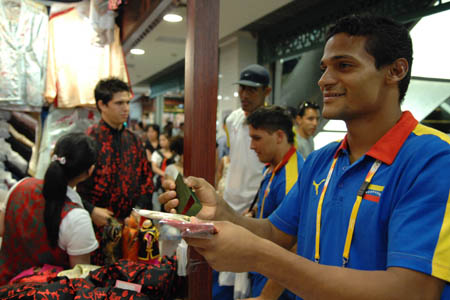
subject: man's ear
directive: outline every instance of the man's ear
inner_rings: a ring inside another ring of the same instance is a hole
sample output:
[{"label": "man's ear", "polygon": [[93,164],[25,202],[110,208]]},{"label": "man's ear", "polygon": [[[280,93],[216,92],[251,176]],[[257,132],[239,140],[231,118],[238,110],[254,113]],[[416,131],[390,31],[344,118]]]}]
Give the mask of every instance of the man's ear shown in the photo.
[{"label": "man's ear", "polygon": [[95,164],[94,164],[88,169],[88,173],[89,177],[92,175],[95,168]]},{"label": "man's ear", "polygon": [[302,117],[301,119],[300,115],[296,115],[295,120],[296,124],[299,126],[300,126],[302,122]]},{"label": "man's ear", "polygon": [[398,59],[388,66],[387,81],[387,83],[397,83],[403,79],[407,74],[409,69],[408,61],[404,58],[398,58]]},{"label": "man's ear", "polygon": [[285,132],[283,130],[279,129],[275,132],[277,139],[276,138],[277,142],[277,143],[281,143],[283,141],[286,136]]},{"label": "man's ear", "polygon": [[266,97],[271,93],[272,89],[270,86],[267,86],[264,91],[264,96]]},{"label": "man's ear", "polygon": [[98,100],[97,104],[98,104],[99,109],[100,107],[100,111],[102,111],[102,108],[106,105],[102,100]]}]

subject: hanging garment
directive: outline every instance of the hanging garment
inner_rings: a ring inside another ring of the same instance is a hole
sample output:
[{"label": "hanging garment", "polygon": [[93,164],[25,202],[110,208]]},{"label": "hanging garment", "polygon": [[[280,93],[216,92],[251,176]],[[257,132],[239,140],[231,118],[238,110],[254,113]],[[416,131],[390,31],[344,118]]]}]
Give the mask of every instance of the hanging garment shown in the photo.
[{"label": "hanging garment", "polygon": [[12,112],[11,115],[10,120],[9,118],[8,123],[12,125],[18,132],[22,134],[31,141],[34,141],[35,139],[37,124],[37,120],[33,118],[30,114],[26,113],[18,112]]},{"label": "hanging garment", "polygon": [[71,108],[79,106],[86,106],[95,107],[94,89],[97,82],[101,79],[114,76],[128,83],[128,77],[120,40],[118,27],[114,26],[114,42],[104,46],[97,46],[97,34],[88,18],[81,15],[82,10],[77,7],[51,16],[49,23],[49,48],[47,74],[45,90],[45,97],[48,102],[53,103],[59,108]]},{"label": "hanging garment", "polygon": [[13,1],[1,0],[0,5],[0,53],[0,109],[31,111],[40,111],[43,101],[43,96],[46,64],[47,60],[47,41],[48,19],[45,6],[28,0],[17,0]]},{"label": "hanging garment", "polygon": [[42,135],[40,139],[39,146],[38,160],[36,166],[34,167],[35,171],[35,177],[43,179],[46,171],[50,163],[51,155],[54,146],[57,140],[63,135],[72,132],[85,132],[88,127],[98,122],[101,117],[96,109],[88,108],[81,108],[81,107],[69,109],[63,109],[55,108],[52,106],[45,120],[45,124],[43,126]]},{"label": "hanging garment", "polygon": [[0,161],[4,163],[6,168],[4,169],[7,169],[13,167],[14,171],[20,175],[19,177],[23,177],[24,174],[26,174],[27,166],[27,162],[20,154],[13,150],[10,144],[4,139],[0,139]]},{"label": "hanging garment", "polygon": [[108,9],[108,0],[91,0],[90,3],[89,17],[91,21],[93,28],[97,34],[97,39],[93,42],[98,46],[104,46],[110,44],[114,41],[115,17],[115,13],[111,10]]}]

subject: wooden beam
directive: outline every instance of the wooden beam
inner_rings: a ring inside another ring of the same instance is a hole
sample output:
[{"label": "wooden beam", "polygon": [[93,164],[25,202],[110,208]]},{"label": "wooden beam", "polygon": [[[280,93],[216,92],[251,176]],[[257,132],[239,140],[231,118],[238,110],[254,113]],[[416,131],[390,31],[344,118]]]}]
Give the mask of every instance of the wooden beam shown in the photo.
[{"label": "wooden beam", "polygon": [[[187,38],[185,58],[185,122],[184,145],[184,174],[205,178],[210,183],[214,185],[216,153],[216,122],[218,79],[218,43],[219,21],[219,0],[187,0]],[[212,300],[212,276],[211,269],[199,254],[191,249],[190,261],[201,262],[195,266],[189,277],[189,300]]]},{"label": "wooden beam", "polygon": [[123,10],[120,16],[121,30],[121,38],[123,51],[126,54],[160,23],[165,13],[169,11],[173,6],[173,0],[139,0],[137,1],[128,1]]}]

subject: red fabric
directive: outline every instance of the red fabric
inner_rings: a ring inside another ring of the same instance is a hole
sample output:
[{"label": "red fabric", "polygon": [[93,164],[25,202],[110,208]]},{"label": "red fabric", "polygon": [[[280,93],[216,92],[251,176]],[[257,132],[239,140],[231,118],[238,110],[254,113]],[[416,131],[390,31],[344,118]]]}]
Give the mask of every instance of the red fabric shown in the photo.
[{"label": "red fabric", "polygon": [[[43,181],[35,178],[27,178],[17,185],[10,195],[5,214],[5,231],[0,252],[0,285],[6,284],[9,280],[22,271],[35,266],[40,266],[46,264],[68,267],[69,261],[67,253],[58,247],[54,249],[50,247],[44,222],[44,216],[45,201],[42,194]],[[65,217],[70,210],[79,206],[67,200],[66,204],[61,214],[61,220]]]},{"label": "red fabric", "polygon": [[14,278],[10,280],[9,284],[31,282],[40,282],[44,283],[48,282],[54,278],[56,278],[59,272],[63,271],[62,267],[45,264],[42,268],[38,267],[34,267],[26,270],[22,272]]}]

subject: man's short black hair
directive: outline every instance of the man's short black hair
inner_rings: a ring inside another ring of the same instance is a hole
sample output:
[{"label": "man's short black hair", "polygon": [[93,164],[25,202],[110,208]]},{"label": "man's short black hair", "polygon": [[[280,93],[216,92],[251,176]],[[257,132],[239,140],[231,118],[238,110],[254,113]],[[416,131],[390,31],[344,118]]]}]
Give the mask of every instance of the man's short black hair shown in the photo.
[{"label": "man's short black hair", "polygon": [[339,33],[346,33],[352,36],[362,36],[367,38],[365,46],[366,51],[375,58],[375,67],[379,69],[394,62],[396,59],[403,58],[407,60],[409,68],[407,75],[399,82],[399,101],[401,102],[404,98],[410,81],[413,56],[412,41],[408,29],[403,25],[391,19],[380,16],[363,15],[359,16],[353,15],[342,18],[328,30],[326,40]]},{"label": "man's short black hair", "polygon": [[320,106],[316,103],[307,101],[303,101],[299,106],[297,110],[297,115],[301,117],[303,117],[306,111],[306,109],[313,109],[321,111],[320,110]]},{"label": "man's short black hair", "polygon": [[101,100],[105,105],[112,99],[114,94],[121,92],[130,92],[130,88],[128,84],[121,80],[115,77],[111,77],[104,79],[100,80],[97,84],[94,92],[96,103],[97,109],[99,109],[98,102]]},{"label": "man's short black hair", "polygon": [[279,106],[264,106],[258,108],[247,116],[246,123],[256,129],[261,129],[266,131],[272,133],[278,130],[282,130],[286,135],[289,144],[294,144],[293,120],[291,115],[288,110],[283,108]]}]

